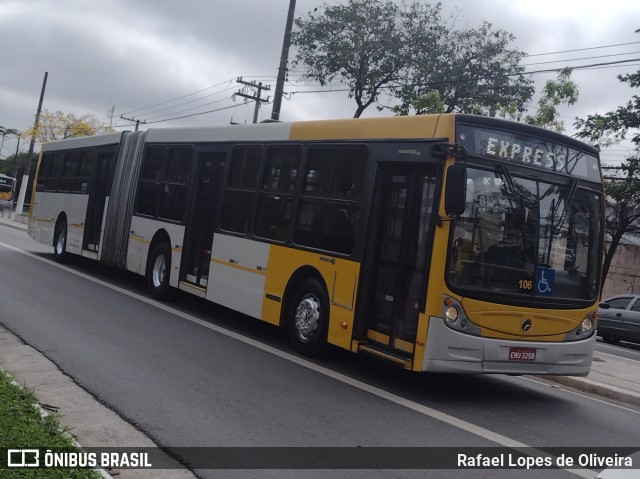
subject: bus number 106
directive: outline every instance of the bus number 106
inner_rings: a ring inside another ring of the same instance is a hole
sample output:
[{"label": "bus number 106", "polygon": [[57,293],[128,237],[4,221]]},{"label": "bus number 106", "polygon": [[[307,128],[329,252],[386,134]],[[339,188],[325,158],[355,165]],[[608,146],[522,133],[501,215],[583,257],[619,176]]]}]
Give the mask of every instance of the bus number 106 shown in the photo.
[{"label": "bus number 106", "polygon": [[533,286],[533,280],[527,279],[520,279],[518,283],[519,289],[522,290],[528,291],[532,290]]}]

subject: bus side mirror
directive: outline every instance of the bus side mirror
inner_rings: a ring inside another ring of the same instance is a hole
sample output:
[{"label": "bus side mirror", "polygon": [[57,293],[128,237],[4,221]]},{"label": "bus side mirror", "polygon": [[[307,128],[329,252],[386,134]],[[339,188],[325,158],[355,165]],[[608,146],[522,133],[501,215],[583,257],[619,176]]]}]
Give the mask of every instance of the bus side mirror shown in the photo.
[{"label": "bus side mirror", "polygon": [[448,215],[459,216],[465,211],[466,205],[466,189],[467,185],[466,166],[455,164],[448,168],[446,173],[445,196],[445,210]]}]

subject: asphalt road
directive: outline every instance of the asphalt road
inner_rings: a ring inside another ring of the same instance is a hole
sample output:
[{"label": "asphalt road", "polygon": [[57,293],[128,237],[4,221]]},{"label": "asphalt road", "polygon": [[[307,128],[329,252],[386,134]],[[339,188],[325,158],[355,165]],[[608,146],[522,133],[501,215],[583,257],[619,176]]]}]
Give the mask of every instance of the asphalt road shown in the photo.
[{"label": "asphalt road", "polygon": [[[293,354],[282,334],[275,328],[176,291],[172,303],[158,303],[145,294],[143,278],[80,259],[63,268],[52,262],[51,249],[35,243],[22,232],[0,227],[0,323],[53,361],[82,387],[164,447],[235,446],[257,447],[288,446],[402,446],[443,446],[459,448],[500,446],[567,447],[640,447],[640,413],[633,409],[598,400],[524,377],[425,375],[412,374],[369,358],[334,349],[321,359],[312,361]],[[243,471],[197,470],[200,477],[346,477],[423,477],[460,477],[461,470]],[[559,470],[465,470],[465,478],[546,478],[593,477],[590,471]]]},{"label": "asphalt road", "polygon": [[596,351],[597,351],[636,361],[640,361],[640,344],[623,341],[616,345],[600,342],[601,338],[600,337],[596,345]]}]

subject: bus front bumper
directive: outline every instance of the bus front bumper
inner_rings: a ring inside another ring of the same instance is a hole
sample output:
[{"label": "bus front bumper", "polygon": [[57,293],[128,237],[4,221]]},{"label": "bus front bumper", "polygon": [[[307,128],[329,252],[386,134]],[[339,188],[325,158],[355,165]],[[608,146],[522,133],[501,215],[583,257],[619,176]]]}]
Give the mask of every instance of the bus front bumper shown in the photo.
[{"label": "bus front bumper", "polygon": [[[584,340],[572,342],[536,342],[530,341],[493,339],[465,334],[448,328],[440,317],[430,317],[429,326],[422,369],[425,372],[483,374],[520,374],[586,376],[590,371],[596,335]],[[535,360],[509,360],[511,348],[535,348],[536,352]]]}]

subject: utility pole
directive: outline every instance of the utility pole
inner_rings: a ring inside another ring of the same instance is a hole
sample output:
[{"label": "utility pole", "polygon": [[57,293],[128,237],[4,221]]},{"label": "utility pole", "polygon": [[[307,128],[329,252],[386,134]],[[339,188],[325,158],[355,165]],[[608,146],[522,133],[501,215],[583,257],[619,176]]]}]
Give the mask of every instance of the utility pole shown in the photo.
[{"label": "utility pole", "polygon": [[[236,81],[241,84],[246,85],[242,90],[238,91],[235,95],[243,97],[248,99],[255,100],[255,105],[253,123],[257,123],[258,113],[261,103],[270,101],[268,97],[265,99],[261,98],[261,93],[263,90],[268,91],[270,90],[270,86],[266,86],[259,82],[256,86],[256,82],[247,82],[242,80],[242,77],[238,77]],[[249,90],[254,94],[250,96],[248,93],[244,93]]]},{"label": "utility pole", "polygon": [[[17,132],[16,137],[17,135],[17,143],[16,152],[14,158],[14,168],[12,176],[15,179],[17,177],[18,165],[18,158],[20,143],[20,132]],[[14,180],[13,184],[12,188],[11,197],[12,202],[15,197],[15,189],[17,184],[18,183]]]},{"label": "utility pole", "polygon": [[295,10],[296,0],[290,0],[290,2],[285,30],[280,62],[276,86],[275,88],[271,119],[275,121],[278,121],[280,117],[282,98],[284,91],[284,84],[286,76],[291,33]]},{"label": "utility pole", "polygon": [[137,119],[131,118],[127,118],[122,115],[121,114],[120,118],[128,121],[135,122],[136,126],[135,127],[135,131],[138,131],[140,123],[145,124],[146,124],[146,121],[144,121]]},{"label": "utility pole", "polygon": [[110,120],[110,128],[114,127],[113,126],[113,117],[115,108],[115,104],[109,111],[108,109],[108,113]]},{"label": "utility pole", "polygon": [[34,124],[33,134],[31,140],[27,156],[26,167],[24,171],[17,205],[14,214],[22,214],[24,206],[24,201],[29,180],[32,159],[39,123],[47,80],[48,76],[48,72],[45,72],[39,103]]}]

